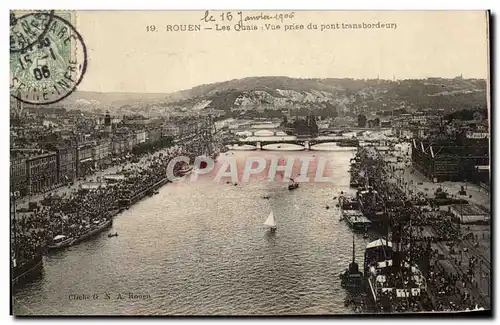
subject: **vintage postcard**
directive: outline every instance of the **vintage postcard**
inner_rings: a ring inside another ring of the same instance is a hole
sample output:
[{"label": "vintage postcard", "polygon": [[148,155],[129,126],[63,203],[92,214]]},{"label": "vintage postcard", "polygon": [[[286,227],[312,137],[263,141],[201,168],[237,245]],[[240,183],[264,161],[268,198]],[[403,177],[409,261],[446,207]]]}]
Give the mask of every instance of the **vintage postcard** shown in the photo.
[{"label": "vintage postcard", "polygon": [[491,311],[491,274],[489,12],[481,11],[105,11],[11,10],[10,15],[10,229],[12,315],[23,316],[60,315],[199,315],[218,316],[359,315],[365,313],[487,313]]}]

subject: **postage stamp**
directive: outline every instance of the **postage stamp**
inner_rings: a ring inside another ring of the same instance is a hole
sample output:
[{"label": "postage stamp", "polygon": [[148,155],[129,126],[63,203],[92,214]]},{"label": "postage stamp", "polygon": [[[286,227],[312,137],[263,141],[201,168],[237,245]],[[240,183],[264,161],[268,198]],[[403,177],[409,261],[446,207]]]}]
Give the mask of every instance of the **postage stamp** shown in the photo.
[{"label": "postage stamp", "polygon": [[20,12],[12,11],[10,13],[10,53],[23,52],[28,48],[34,45],[45,36],[51,23],[53,18],[54,10],[50,11],[38,11],[30,12],[24,11]]},{"label": "postage stamp", "polygon": [[45,105],[58,102],[70,95],[81,81],[85,73],[87,65],[87,50],[82,37],[70,21],[71,13],[57,13],[57,15],[53,12],[40,12],[24,15],[16,18],[15,13],[11,13],[11,25],[10,88],[10,95],[25,103],[37,105]]}]

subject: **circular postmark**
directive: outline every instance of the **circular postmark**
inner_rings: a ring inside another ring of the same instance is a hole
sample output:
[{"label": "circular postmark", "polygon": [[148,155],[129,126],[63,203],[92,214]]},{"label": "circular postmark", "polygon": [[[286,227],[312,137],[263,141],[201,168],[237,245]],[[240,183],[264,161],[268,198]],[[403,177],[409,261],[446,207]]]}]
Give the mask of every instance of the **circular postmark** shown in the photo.
[{"label": "circular postmark", "polygon": [[[58,15],[38,12],[37,16],[46,16],[46,21],[50,21],[41,38],[39,37],[33,45],[25,47],[21,51],[11,52],[10,61],[10,75],[11,79],[10,90],[11,96],[25,103],[37,105],[43,105],[55,103],[69,96],[76,88],[81,81],[86,71],[87,59],[86,47],[81,36],[69,21]],[[18,25],[22,23],[23,16],[19,18]]]},{"label": "circular postmark", "polygon": [[20,16],[17,12],[13,11],[10,12],[10,53],[23,52],[33,46],[44,37],[53,19],[54,10],[49,11],[37,11],[24,14]]}]

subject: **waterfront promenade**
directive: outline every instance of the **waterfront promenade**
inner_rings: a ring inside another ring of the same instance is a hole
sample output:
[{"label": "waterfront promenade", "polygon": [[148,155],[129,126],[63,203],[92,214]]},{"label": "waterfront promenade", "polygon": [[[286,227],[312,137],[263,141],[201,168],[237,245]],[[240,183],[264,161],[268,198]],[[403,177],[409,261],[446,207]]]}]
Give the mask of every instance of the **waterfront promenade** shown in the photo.
[{"label": "waterfront promenade", "polygon": [[[491,308],[491,230],[490,225],[461,224],[457,226],[459,230],[459,237],[452,241],[437,241],[432,244],[433,255],[431,259],[434,275],[438,274],[447,278],[453,279],[453,284],[443,282],[439,285],[431,280],[430,292],[438,308],[458,310],[467,297],[471,297],[474,302],[485,308]],[[490,193],[477,185],[464,182],[445,182],[433,183],[411,166],[411,149],[407,144],[403,144],[388,152],[381,154],[384,160],[384,168],[401,191],[411,198],[433,198],[437,189],[441,189],[454,199],[465,199],[471,204],[477,204],[490,211]],[[425,237],[439,237],[443,234],[437,232],[436,227],[432,225],[422,226],[422,232]],[[447,213],[449,206],[441,206],[438,213]],[[458,195],[462,187],[467,191],[466,195]],[[422,216],[433,213],[421,211]],[[441,228],[440,232],[447,230]]]},{"label": "waterfront promenade", "polygon": [[[451,196],[458,199],[462,198],[467,200],[471,203],[479,204],[489,209],[491,197],[489,192],[477,185],[469,182],[453,182],[449,181],[434,183],[418,171],[411,166],[411,151],[410,144],[406,143],[399,146],[394,150],[381,155],[386,163],[386,170],[394,176],[403,190],[411,197],[420,193],[429,198],[433,197],[436,190],[440,188]],[[458,194],[462,186],[468,193],[464,196]],[[399,156],[404,161],[396,161]],[[394,166],[395,172],[391,171]]]}]

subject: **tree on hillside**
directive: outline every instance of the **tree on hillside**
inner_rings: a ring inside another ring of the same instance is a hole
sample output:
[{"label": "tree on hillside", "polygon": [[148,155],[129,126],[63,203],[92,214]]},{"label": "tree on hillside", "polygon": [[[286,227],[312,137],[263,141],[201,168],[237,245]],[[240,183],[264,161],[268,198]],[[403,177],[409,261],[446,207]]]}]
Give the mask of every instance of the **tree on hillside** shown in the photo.
[{"label": "tree on hillside", "polygon": [[358,117],[358,127],[366,127],[366,125],[367,119],[365,115],[361,114],[359,114]]}]

